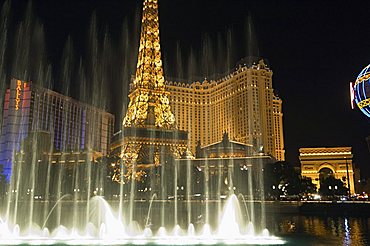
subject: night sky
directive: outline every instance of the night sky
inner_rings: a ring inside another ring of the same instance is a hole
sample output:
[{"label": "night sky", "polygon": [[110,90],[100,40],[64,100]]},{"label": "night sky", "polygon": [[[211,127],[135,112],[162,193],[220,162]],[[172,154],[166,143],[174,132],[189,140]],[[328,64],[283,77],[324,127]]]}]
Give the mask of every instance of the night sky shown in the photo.
[{"label": "night sky", "polygon": [[[286,157],[288,162],[298,165],[298,147],[318,147],[353,146],[356,166],[361,168],[362,177],[370,177],[370,156],[365,139],[370,133],[370,122],[358,109],[352,110],[350,106],[349,91],[349,82],[354,81],[361,70],[370,63],[370,1],[258,1],[236,0],[160,0],[160,25],[162,52],[165,66],[165,76],[196,79],[223,74],[234,67],[240,59],[249,55],[265,57],[273,71],[273,86],[276,93],[283,99],[284,126]],[[53,64],[53,73],[58,74],[63,48],[69,34],[73,40],[75,57],[83,56],[87,52],[88,42],[88,32],[93,12],[96,13],[99,30],[109,30],[113,40],[117,43],[129,41],[131,53],[126,59],[135,66],[136,58],[133,54],[137,53],[138,29],[142,2],[138,0],[106,0],[102,1],[92,0],[40,1],[33,1],[33,15],[43,26],[45,33],[45,48],[48,61]],[[28,1],[13,0],[10,12],[15,27],[24,16]],[[111,111],[115,112],[122,103],[113,92]],[[127,39],[121,40],[123,22],[127,27],[128,31]],[[117,89],[128,85],[113,79],[112,83]],[[58,76],[54,76],[54,86],[58,88]],[[190,64],[190,52],[194,62]],[[79,81],[73,80],[71,86]]]}]

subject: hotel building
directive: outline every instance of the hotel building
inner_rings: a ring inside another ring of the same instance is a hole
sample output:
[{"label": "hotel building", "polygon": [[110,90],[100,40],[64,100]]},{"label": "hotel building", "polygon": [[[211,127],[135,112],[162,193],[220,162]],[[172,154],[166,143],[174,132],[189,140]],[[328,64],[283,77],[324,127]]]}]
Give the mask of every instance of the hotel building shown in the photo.
[{"label": "hotel building", "polygon": [[194,82],[190,84],[178,82],[166,81],[166,88],[170,92],[169,96],[171,109],[176,119],[178,129],[189,131],[189,148],[194,154],[199,140],[201,146],[206,146],[221,141],[224,133],[228,133],[230,139],[235,141],[253,146],[255,152],[263,153],[271,156],[282,162],[285,158],[283,126],[282,100],[274,94],[272,83],[272,70],[265,64],[263,60],[258,61],[249,66],[245,64],[240,64],[235,71],[224,77],[217,80],[198,82]]},{"label": "hotel building", "polygon": [[86,150],[100,153],[103,155],[107,154],[111,136],[113,135],[114,121],[114,116],[98,108],[78,101],[53,91],[36,85],[31,82],[27,82],[15,79],[11,79],[10,85],[5,94],[3,117],[0,140],[0,162],[4,167],[5,173],[9,179],[11,171],[14,154],[20,150],[21,143],[33,132],[45,132],[50,134],[52,144],[50,148],[52,153],[74,151],[82,151]]}]

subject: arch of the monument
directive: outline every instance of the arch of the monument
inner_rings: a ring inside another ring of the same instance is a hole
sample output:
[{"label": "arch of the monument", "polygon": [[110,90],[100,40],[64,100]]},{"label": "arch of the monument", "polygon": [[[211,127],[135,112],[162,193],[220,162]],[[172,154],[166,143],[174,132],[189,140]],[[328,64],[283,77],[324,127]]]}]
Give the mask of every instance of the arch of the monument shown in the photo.
[{"label": "arch of the monument", "polygon": [[319,169],[319,177],[320,181],[321,181],[326,178],[330,176],[335,176],[335,170],[333,168],[327,167],[323,167]]},{"label": "arch of the monument", "polygon": [[312,179],[312,182],[316,185],[319,190],[320,186],[320,176],[327,175],[331,175],[345,183],[345,186],[350,188],[350,193],[353,194],[355,193],[354,186],[354,172],[352,162],[353,155],[352,157],[351,147],[345,147],[327,148],[301,148],[300,151],[301,172],[302,176],[308,177]]},{"label": "arch of the monument", "polygon": [[336,173],[336,169],[335,166],[334,166],[331,164],[327,162],[322,163],[320,166],[319,164],[318,170],[319,174],[322,170],[328,169],[332,171],[332,173]]}]

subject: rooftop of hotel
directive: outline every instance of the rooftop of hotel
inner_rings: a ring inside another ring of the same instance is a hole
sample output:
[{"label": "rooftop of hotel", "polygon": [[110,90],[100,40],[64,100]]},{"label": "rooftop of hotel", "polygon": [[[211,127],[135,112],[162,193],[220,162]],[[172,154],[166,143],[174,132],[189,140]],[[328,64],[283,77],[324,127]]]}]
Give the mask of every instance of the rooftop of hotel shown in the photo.
[{"label": "rooftop of hotel", "polygon": [[208,87],[208,86],[212,87],[226,81],[242,72],[246,71],[247,70],[264,70],[270,74],[272,75],[272,71],[269,67],[265,62],[265,60],[261,58],[257,61],[256,60],[252,62],[250,60],[248,61],[247,62],[248,58],[245,58],[240,61],[232,72],[229,72],[225,74],[217,76],[215,79],[207,79],[206,76],[202,82],[198,81],[200,80],[189,83],[181,81],[172,81],[171,79],[167,79],[164,83],[168,86],[178,86],[186,88],[195,88],[198,86],[205,88],[203,87]]}]

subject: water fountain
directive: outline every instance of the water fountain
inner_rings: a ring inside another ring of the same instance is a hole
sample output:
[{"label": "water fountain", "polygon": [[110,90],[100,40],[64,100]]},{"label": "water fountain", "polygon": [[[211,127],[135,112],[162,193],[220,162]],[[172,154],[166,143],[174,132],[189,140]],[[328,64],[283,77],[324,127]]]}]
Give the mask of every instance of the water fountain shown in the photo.
[{"label": "water fountain", "polygon": [[[244,173],[243,184],[236,181],[232,161],[226,176],[222,176],[222,166],[216,168],[219,175],[212,179],[210,159],[204,158],[204,168],[197,169],[190,158],[181,159],[186,151],[186,134],[176,129],[166,95],[160,55],[157,0],[144,0],[142,36],[154,35],[153,40],[141,39],[138,66],[134,86],[138,91],[138,100],[133,96],[122,128],[118,160],[96,160],[87,158],[83,165],[76,164],[72,167],[51,164],[51,158],[45,166],[38,157],[41,143],[51,152],[53,148],[37,135],[30,135],[29,157],[24,158],[22,154],[25,149],[21,148],[17,162],[12,167],[13,174],[11,178],[7,198],[0,221],[0,244],[15,245],[20,244],[43,245],[62,244],[81,245],[102,244],[106,245],[145,244],[172,245],[227,244],[283,244],[284,240],[270,235],[265,226],[264,209],[262,203],[255,201],[253,195],[256,186],[263,187],[259,172],[262,168],[261,157],[251,157],[247,159],[249,171]],[[91,64],[93,71],[94,89],[98,91],[102,79],[98,74],[97,54],[96,50],[92,54]],[[72,47],[68,38],[63,66],[66,71],[62,76],[65,80],[70,80],[68,61],[72,52]],[[108,189],[112,181],[105,179],[110,171],[103,163],[113,167],[118,189]],[[246,194],[234,194],[237,185],[248,187]],[[140,133],[150,140],[137,145]],[[92,43],[96,42],[96,34],[93,26],[90,31]],[[143,76],[154,72],[155,81],[149,80]],[[149,163],[139,157],[141,152],[145,152]],[[62,155],[59,160],[62,164],[67,161],[67,157]],[[81,62],[79,72],[83,81],[83,67]],[[47,175],[39,175],[40,170],[45,170]],[[96,97],[104,98],[101,90]],[[108,46],[108,37],[104,41],[104,47]],[[145,67],[147,61],[155,66]],[[211,186],[211,180],[215,180],[216,186]],[[159,148],[153,148],[153,140]],[[41,183],[43,192],[38,191]],[[68,85],[63,91],[69,92]],[[154,59],[147,54],[154,54]],[[63,139],[69,139],[64,134]],[[146,182],[140,182],[147,177]],[[227,186],[226,192],[223,186]]]},{"label": "water fountain", "polygon": [[[139,226],[132,223],[126,223],[118,219],[117,213],[114,213],[108,202],[101,197],[96,196],[89,201],[90,205],[90,209],[86,225],[82,227],[70,227],[64,226],[64,221],[51,230],[44,226],[34,225],[26,230],[23,230],[18,224],[12,224],[5,220],[0,220],[0,244],[14,245],[27,243],[33,245],[48,245],[58,243],[62,243],[74,245],[87,245],[96,244],[117,245],[132,244],[136,245],[149,244],[153,243],[161,245],[188,245],[211,244],[263,244],[272,245],[283,244],[284,241],[276,237],[270,235],[266,229],[258,234],[254,233],[254,228],[251,222],[246,222],[242,220],[241,210],[236,196],[232,195],[226,202],[224,209],[217,228],[215,228],[208,224],[200,225],[196,231],[194,224],[189,224],[187,228],[182,228],[177,224],[173,228],[165,227],[160,227],[156,230],[152,230],[150,224],[146,222],[146,227],[143,229]],[[68,216],[67,220],[74,220],[79,221],[83,220],[84,214],[79,214],[77,217],[73,216]],[[62,212],[62,217],[67,215]],[[66,214],[70,209],[68,207]],[[86,203],[84,207],[86,210]]]}]

